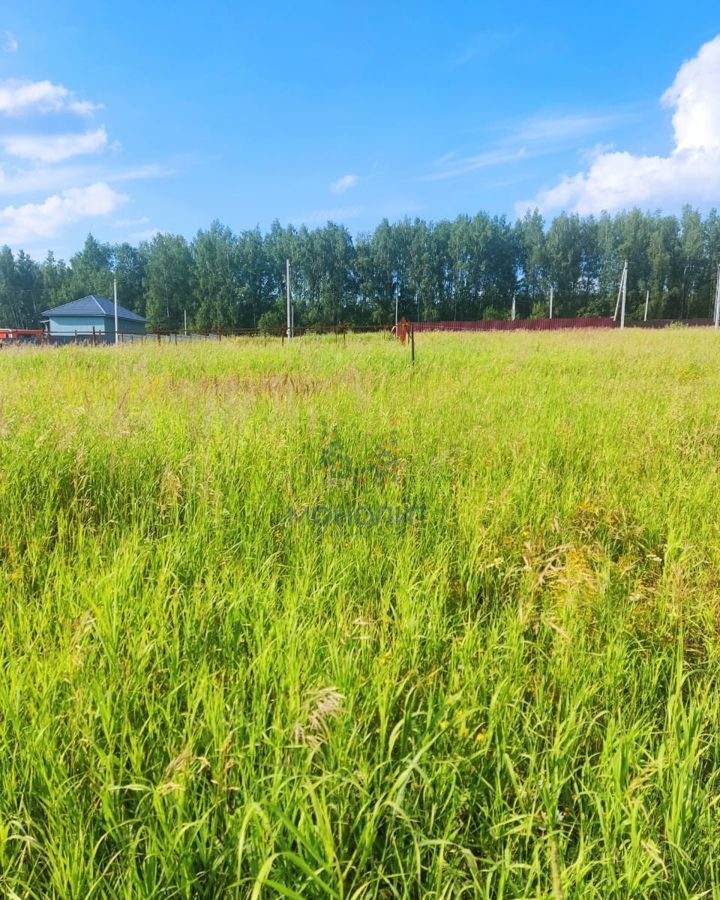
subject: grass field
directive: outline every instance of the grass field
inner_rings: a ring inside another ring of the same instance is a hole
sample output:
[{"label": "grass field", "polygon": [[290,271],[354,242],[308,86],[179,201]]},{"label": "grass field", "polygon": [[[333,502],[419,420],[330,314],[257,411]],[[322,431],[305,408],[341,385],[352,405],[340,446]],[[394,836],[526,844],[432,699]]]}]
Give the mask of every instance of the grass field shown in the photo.
[{"label": "grass field", "polygon": [[[384,337],[308,338],[287,346],[227,342],[222,345],[2,351],[0,365],[0,895],[10,898],[421,897],[720,897],[720,391],[720,339],[709,330],[420,336],[413,370],[406,350]],[[330,472],[328,445],[343,464]]]}]

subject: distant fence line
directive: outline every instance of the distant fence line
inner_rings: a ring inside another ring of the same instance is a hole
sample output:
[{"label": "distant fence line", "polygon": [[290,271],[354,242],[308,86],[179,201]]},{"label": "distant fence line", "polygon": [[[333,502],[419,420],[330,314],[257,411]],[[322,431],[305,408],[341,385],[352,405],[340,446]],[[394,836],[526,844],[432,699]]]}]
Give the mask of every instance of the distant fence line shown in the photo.
[{"label": "distant fence line", "polygon": [[[153,329],[141,334],[117,331],[118,343],[180,343],[200,340],[221,341],[229,338],[240,337],[275,338],[283,341],[287,338],[286,327],[271,330],[255,328],[231,329]],[[336,325],[312,325],[293,328],[293,337],[334,334],[338,339],[350,333],[367,333],[390,332],[391,325],[353,325],[343,323]],[[86,330],[78,330],[72,332],[46,335],[39,342],[60,345],[77,343],[99,345],[114,343],[114,332],[106,332],[98,329]]]},{"label": "distant fence line", "polygon": [[[501,320],[443,321],[408,322],[415,334],[429,332],[550,331],[576,329],[604,329],[618,327],[613,317],[590,317]],[[284,342],[287,338],[287,329],[284,327],[272,330],[255,328],[233,329],[156,329],[142,333],[118,332],[118,343],[172,343],[176,344],[201,340],[220,341],[230,338],[249,337],[267,340],[278,339]],[[0,346],[9,343],[28,343],[58,345],[76,344],[99,345],[114,343],[114,334],[95,329],[91,331],[77,331],[72,333],[41,335],[39,331],[23,332],[23,336],[10,341],[11,330],[6,329],[5,333],[0,335]],[[385,324],[360,325],[342,323],[335,325],[318,325],[298,326],[293,328],[293,337],[320,335],[335,335],[336,340],[344,340],[350,334],[394,332],[393,326]],[[659,329],[671,326],[708,327],[714,325],[710,318],[656,319],[646,321],[626,320],[625,326],[629,328]]]},{"label": "distant fence line", "polygon": [[[616,324],[611,317],[495,320],[459,321],[431,321],[410,323],[415,333],[428,332],[476,332],[529,330],[540,331],[585,328],[613,328]],[[283,342],[287,336],[287,329],[283,327],[275,330],[253,328],[235,329],[177,330],[157,328],[144,334],[137,334],[118,332],[119,343],[149,342],[166,343],[179,343],[200,340],[220,341],[235,337],[278,338]],[[337,340],[350,334],[393,332],[393,325],[360,325],[341,323],[337,325],[312,325],[293,328],[293,337],[334,334]],[[99,331],[89,332],[78,331],[74,334],[49,335],[50,343],[86,343],[101,344],[114,342],[113,335]],[[634,324],[651,326],[650,322]]]}]

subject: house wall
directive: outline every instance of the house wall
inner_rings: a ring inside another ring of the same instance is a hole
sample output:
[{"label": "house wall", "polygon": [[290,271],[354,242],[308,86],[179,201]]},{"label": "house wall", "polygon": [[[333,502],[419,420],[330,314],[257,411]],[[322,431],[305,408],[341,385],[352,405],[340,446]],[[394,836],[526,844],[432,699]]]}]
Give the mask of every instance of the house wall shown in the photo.
[{"label": "house wall", "polygon": [[[103,332],[105,327],[105,318],[101,315],[95,317],[85,316],[73,316],[49,317],[47,321],[47,328],[50,342],[61,344],[73,342],[76,338],[80,341],[91,342],[92,338],[93,326],[97,335]],[[96,337],[97,342],[103,339]]]},{"label": "house wall", "polygon": [[[120,333],[139,335],[144,335],[146,332],[146,327],[145,322],[141,322],[119,318],[118,323],[118,329]],[[109,319],[109,326],[114,337],[114,319]]]},{"label": "house wall", "polygon": [[[60,341],[74,340],[76,332],[85,339],[91,339],[94,326],[96,334],[103,333],[106,342],[113,343],[115,338],[114,317],[100,316],[68,316],[48,317],[50,339],[56,338]],[[121,333],[140,335],[145,334],[145,323],[118,318],[118,328]]]},{"label": "house wall", "polygon": [[58,318],[50,317],[48,319],[50,335],[67,336],[74,336],[75,332],[79,334],[90,333],[91,335],[94,326],[96,331],[105,331],[105,318],[102,316],[93,317],[83,316],[63,316]]}]

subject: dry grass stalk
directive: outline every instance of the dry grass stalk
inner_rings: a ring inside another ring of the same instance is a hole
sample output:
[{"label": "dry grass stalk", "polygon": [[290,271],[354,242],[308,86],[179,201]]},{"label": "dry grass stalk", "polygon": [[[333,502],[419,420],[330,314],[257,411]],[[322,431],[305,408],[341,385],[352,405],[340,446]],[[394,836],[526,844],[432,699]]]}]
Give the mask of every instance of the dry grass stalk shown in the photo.
[{"label": "dry grass stalk", "polygon": [[303,706],[304,720],[296,722],[293,731],[293,738],[296,743],[304,744],[316,752],[328,738],[328,727],[330,720],[338,717],[343,710],[344,695],[333,685],[319,690],[313,693]]}]

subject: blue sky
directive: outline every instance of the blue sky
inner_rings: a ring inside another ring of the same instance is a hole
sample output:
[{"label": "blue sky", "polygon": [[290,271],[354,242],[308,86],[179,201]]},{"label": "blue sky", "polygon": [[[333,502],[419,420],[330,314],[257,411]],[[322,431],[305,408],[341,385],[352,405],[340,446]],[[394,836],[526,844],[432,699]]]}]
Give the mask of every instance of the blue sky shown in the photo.
[{"label": "blue sky", "polygon": [[634,205],[677,210],[685,199],[707,209],[720,200],[720,60],[718,2],[552,3],[239,3],[33,2],[0,5],[0,240],[42,256],[49,247],[66,258],[91,230],[99,239],[139,241],[159,229],[191,235],[217,217],[236,231],[273,222],[318,225],[329,219],[345,223],[353,233],[372,229],[384,216],[436,219],[481,210],[513,216],[536,204],[549,217],[562,208],[584,212]]}]

